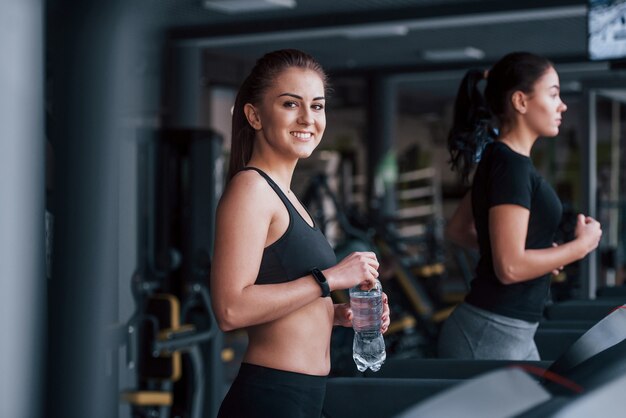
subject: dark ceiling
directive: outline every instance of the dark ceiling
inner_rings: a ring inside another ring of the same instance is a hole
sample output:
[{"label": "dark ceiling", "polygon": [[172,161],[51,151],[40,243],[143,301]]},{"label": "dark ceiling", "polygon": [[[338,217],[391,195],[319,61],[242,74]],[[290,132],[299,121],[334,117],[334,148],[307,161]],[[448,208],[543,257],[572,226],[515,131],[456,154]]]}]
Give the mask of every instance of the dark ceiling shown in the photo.
[{"label": "dark ceiling", "polygon": [[[526,50],[546,56],[557,64],[565,91],[579,91],[582,81],[604,77],[621,77],[621,72],[611,68],[608,62],[590,62],[587,53],[587,0],[353,0],[296,0],[297,6],[289,9],[232,14],[204,8],[201,0],[142,0],[135,3],[139,8],[150,7],[158,22],[178,44],[201,48],[210,54],[252,61],[267,51],[288,47],[302,49],[314,55],[335,78],[341,75],[355,75],[375,72],[393,75],[403,82],[406,91],[418,91],[426,95],[449,94],[455,89],[464,69],[471,67],[489,67],[498,57],[515,50]],[[469,48],[474,58],[433,61],[425,59],[425,50],[442,52]],[[378,30],[379,36],[371,35]]]}]

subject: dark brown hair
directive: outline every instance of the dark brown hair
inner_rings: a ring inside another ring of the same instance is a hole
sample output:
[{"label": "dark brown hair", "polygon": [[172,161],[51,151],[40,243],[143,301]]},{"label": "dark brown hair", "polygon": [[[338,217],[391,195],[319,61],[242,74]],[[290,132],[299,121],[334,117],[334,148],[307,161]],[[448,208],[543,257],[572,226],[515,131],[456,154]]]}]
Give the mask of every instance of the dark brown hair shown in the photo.
[{"label": "dark brown hair", "polygon": [[293,67],[315,71],[321,78],[326,91],[328,82],[326,74],[320,64],[311,56],[301,51],[294,49],[284,49],[267,53],[257,61],[251,72],[241,85],[234,104],[232,122],[232,139],[228,181],[249,162],[252,154],[255,131],[250,125],[244,113],[244,106],[248,103],[257,105],[261,102],[263,95],[281,73],[286,70]]},{"label": "dark brown hair", "polygon": [[484,70],[471,70],[467,72],[460,85],[455,103],[453,124],[448,136],[448,148],[451,156],[450,161],[452,169],[457,171],[465,183],[473,167],[480,159],[482,150],[486,144],[497,137],[497,130],[507,126],[513,116],[513,110],[511,98],[515,91],[521,91],[528,94],[532,92],[535,84],[553,65],[548,59],[528,52],[514,52],[503,57],[489,70],[483,95],[478,87],[479,82],[484,79]]}]

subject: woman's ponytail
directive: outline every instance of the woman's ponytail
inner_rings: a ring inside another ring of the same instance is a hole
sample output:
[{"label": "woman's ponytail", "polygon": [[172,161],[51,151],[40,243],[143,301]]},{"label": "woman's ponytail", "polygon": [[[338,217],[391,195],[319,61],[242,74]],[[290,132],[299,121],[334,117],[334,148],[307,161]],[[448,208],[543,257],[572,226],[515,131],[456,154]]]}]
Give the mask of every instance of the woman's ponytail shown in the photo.
[{"label": "woman's ponytail", "polygon": [[[475,70],[468,71],[461,83],[455,103],[453,124],[448,137],[448,146],[451,157],[450,162],[452,169],[458,172],[463,180],[467,180],[474,166],[480,159],[485,146],[496,138],[499,133],[505,135],[515,117],[515,111],[510,100],[515,91],[521,91],[528,94],[532,92],[538,79],[544,75],[548,69],[555,67],[548,59],[528,52],[514,52],[506,55],[493,65],[485,77],[486,72]],[[487,81],[483,95],[477,85],[486,77]]]},{"label": "woman's ponytail", "polygon": [[250,98],[250,76],[242,84],[236,97],[233,109],[232,124],[232,135],[230,159],[227,180],[228,181],[244,167],[250,159],[252,154],[255,132],[248,122],[244,112],[244,106]]},{"label": "woman's ponytail", "polygon": [[478,85],[485,77],[485,71],[473,69],[467,72],[462,81],[457,94],[454,109],[453,123],[448,136],[448,147],[451,157],[449,162],[453,171],[457,171],[464,183],[466,182],[474,166],[480,159],[485,146],[495,138],[492,116],[484,96],[479,89]]}]

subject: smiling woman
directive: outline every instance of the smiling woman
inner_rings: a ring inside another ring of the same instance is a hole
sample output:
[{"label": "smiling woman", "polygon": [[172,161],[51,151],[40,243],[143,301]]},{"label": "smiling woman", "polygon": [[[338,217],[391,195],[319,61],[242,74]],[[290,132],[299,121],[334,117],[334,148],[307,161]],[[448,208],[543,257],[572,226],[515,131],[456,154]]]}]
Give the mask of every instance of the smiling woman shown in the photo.
[{"label": "smiling woman", "polygon": [[[211,275],[211,285],[213,308],[220,327],[224,331],[242,328],[248,332],[248,347],[238,374],[220,408],[219,417],[319,418],[326,390],[326,378],[330,369],[330,338],[333,325],[351,326],[352,313],[347,304],[334,305],[328,296],[332,290],[350,288],[360,284],[370,288],[378,274],[378,263],[375,254],[367,252],[353,253],[338,263],[331,247],[305,208],[290,190],[291,179],[298,160],[310,156],[321,141],[326,126],[325,109],[326,77],[320,65],[309,55],[297,50],[283,50],[270,53],[261,58],[241,87],[234,106],[229,181],[218,207],[214,256]],[[381,330],[385,332],[389,324],[389,309],[385,295]]]},{"label": "smiling woman", "polygon": [[[310,156],[321,140],[326,124],[324,107],[325,101],[323,82],[316,71],[293,67],[285,70],[277,78],[275,84],[268,89],[260,104],[256,106],[250,103],[244,104],[244,112],[247,120],[256,132],[256,148],[258,156],[262,159],[273,158],[282,158],[294,162],[299,158],[306,158]],[[255,165],[254,161],[248,164]]]},{"label": "smiling woman", "polygon": [[[305,83],[293,76],[289,77],[283,77],[285,72],[304,72],[309,73],[308,81],[313,83],[317,91],[313,90],[311,92],[316,100],[316,107],[324,118],[325,129],[325,118],[324,105],[328,81],[325,73],[320,64],[310,56],[300,51],[294,50],[280,50],[267,54],[258,61],[251,73],[242,84],[237,95],[233,111],[232,130],[233,139],[228,178],[230,179],[248,164],[252,156],[253,146],[260,126],[257,120],[260,115],[256,113],[262,106],[266,113],[275,108],[267,105],[273,104],[287,108],[297,108],[302,105],[303,97],[295,91],[277,89],[276,79],[281,75],[280,79],[288,78],[291,83],[280,86],[284,89],[293,88],[303,89]],[[318,142],[321,138],[324,129],[319,133]],[[272,94],[268,93],[269,88],[273,90]],[[293,85],[293,81],[299,85]]]}]

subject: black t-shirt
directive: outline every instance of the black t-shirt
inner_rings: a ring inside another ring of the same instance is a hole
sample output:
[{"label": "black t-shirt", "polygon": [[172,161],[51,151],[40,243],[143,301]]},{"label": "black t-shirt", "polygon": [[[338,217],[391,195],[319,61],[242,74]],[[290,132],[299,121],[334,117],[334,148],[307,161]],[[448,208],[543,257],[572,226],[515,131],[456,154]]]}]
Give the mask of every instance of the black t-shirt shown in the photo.
[{"label": "black t-shirt", "polygon": [[500,204],[515,204],[530,210],[528,230],[525,249],[541,249],[551,247],[562,215],[562,206],[558,197],[552,188],[536,171],[530,158],[517,153],[501,142],[497,141],[488,145],[475,173],[472,189],[472,206],[478,238],[480,257],[466,302],[483,309],[509,317],[535,322],[541,318],[545,301],[548,295],[550,283],[550,274],[515,284],[504,285],[497,277],[494,270],[488,224],[489,209]]}]

